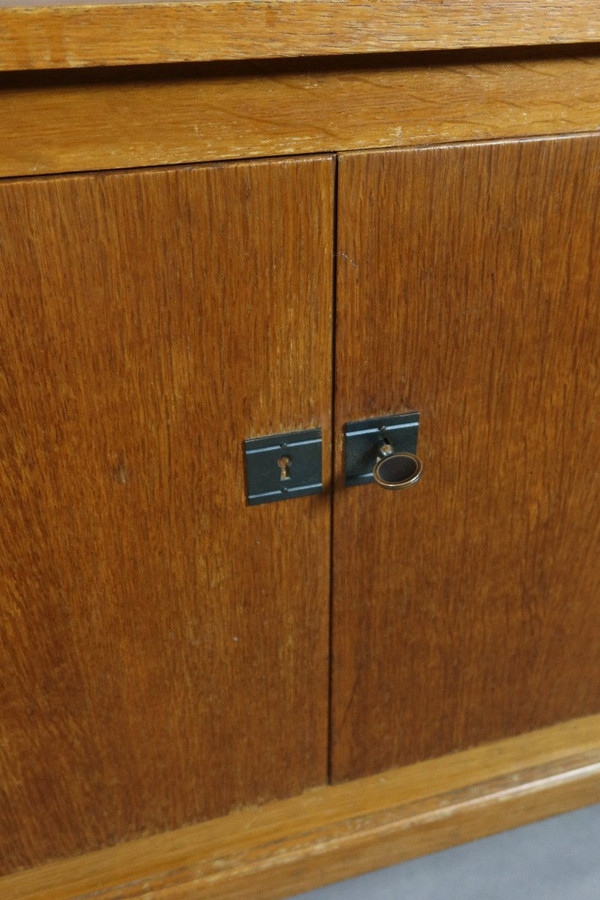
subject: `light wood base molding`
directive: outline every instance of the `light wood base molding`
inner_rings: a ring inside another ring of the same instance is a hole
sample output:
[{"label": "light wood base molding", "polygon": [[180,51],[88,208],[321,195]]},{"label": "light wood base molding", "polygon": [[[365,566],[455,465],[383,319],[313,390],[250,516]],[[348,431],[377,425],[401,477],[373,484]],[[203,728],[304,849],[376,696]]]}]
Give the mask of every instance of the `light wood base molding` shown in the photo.
[{"label": "light wood base molding", "polygon": [[189,897],[222,900],[238,898],[283,898],[309,889],[600,801],[600,716],[593,716],[350,783],[315,789],[291,799],[237,812],[221,819],[138,840],[0,879],[0,894],[4,900],[80,900],[93,896],[97,900],[182,900]]}]

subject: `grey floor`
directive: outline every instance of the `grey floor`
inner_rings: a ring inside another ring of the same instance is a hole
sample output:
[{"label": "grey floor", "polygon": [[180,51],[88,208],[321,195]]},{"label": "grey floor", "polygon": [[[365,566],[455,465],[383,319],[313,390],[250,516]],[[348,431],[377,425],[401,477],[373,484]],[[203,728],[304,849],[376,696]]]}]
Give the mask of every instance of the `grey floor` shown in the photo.
[{"label": "grey floor", "polygon": [[296,900],[539,900],[600,900],[600,804],[531,825],[313,891],[294,896]]}]

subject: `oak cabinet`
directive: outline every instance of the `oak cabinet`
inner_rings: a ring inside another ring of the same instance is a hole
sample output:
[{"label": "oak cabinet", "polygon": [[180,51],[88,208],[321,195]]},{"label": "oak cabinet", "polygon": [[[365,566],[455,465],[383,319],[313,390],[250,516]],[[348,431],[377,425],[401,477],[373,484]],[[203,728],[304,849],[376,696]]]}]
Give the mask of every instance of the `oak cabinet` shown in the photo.
[{"label": "oak cabinet", "polygon": [[[0,372],[2,377],[2,702],[0,756],[6,798],[0,810],[4,872],[220,815],[237,806],[296,794],[313,785],[364,776],[600,710],[599,529],[599,270],[595,256],[600,196],[598,137],[572,137],[372,152],[15,181],[0,183],[3,280]],[[402,494],[343,486],[344,422],[414,409],[421,412],[422,482]],[[323,429],[323,494],[251,508],[245,504],[242,440],[309,427]]]}]

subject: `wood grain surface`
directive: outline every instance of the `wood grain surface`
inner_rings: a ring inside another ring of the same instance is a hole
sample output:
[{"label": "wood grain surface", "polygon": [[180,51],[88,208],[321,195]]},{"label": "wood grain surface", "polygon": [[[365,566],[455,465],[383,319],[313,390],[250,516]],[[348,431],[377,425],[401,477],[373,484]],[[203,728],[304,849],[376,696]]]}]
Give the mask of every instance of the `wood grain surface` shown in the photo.
[{"label": "wood grain surface", "polygon": [[[599,457],[600,267],[596,253],[600,218],[600,140],[586,137],[342,155],[339,164],[338,304],[336,382],[337,489],[334,520],[332,775],[337,781],[449,752],[600,710],[600,482]],[[422,482],[397,494],[374,486],[342,488],[342,428],[345,421],[414,409],[421,412],[419,452],[425,462]]]},{"label": "wood grain surface", "polygon": [[92,897],[103,900],[188,900],[192,897],[210,900],[238,900],[245,897],[272,900],[408,859],[578,807],[600,801],[600,718],[591,717],[416,765],[342,785],[312,789],[301,796],[236,813],[214,821],[147,838],[0,879],[3,900],[81,900]]},{"label": "wood grain surface", "polygon": [[376,57],[332,62],[322,60],[169,67],[153,69],[11,75],[0,76],[0,119],[3,125],[0,146],[0,175],[13,176],[205,161],[221,159],[370,148],[595,130],[600,124],[600,57],[595,50],[575,49],[560,57],[557,50],[512,50]]},{"label": "wood grain surface", "polygon": [[388,0],[197,0],[193,2],[42,4],[28,1],[4,4],[0,11],[0,70],[40,69],[227,59],[266,58],[414,50],[585,42],[600,40],[600,10],[595,0],[463,0],[392,2]]},{"label": "wood grain surface", "polygon": [[11,182],[0,185],[2,275],[0,347],[0,710],[0,866],[3,873],[224,813],[235,806],[293,794],[326,780],[330,498],[325,494],[252,508],[246,507],[242,446],[244,438],[317,425],[325,430],[324,472],[329,472],[333,178],[332,159],[311,159]]}]

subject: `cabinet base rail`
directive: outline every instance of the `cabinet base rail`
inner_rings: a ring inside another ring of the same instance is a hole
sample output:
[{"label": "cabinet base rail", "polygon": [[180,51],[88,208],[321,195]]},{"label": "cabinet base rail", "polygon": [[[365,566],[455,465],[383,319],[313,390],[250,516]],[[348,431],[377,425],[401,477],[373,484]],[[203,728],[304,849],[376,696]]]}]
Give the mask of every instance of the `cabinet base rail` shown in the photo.
[{"label": "cabinet base rail", "polygon": [[1,878],[0,895],[6,900],[72,900],[93,897],[97,900],[181,900],[186,897],[219,899],[247,897],[280,898],[390,865],[600,801],[600,715],[583,718],[513,738],[343,784],[315,788],[293,798],[235,812],[223,818],[140,839]]}]

